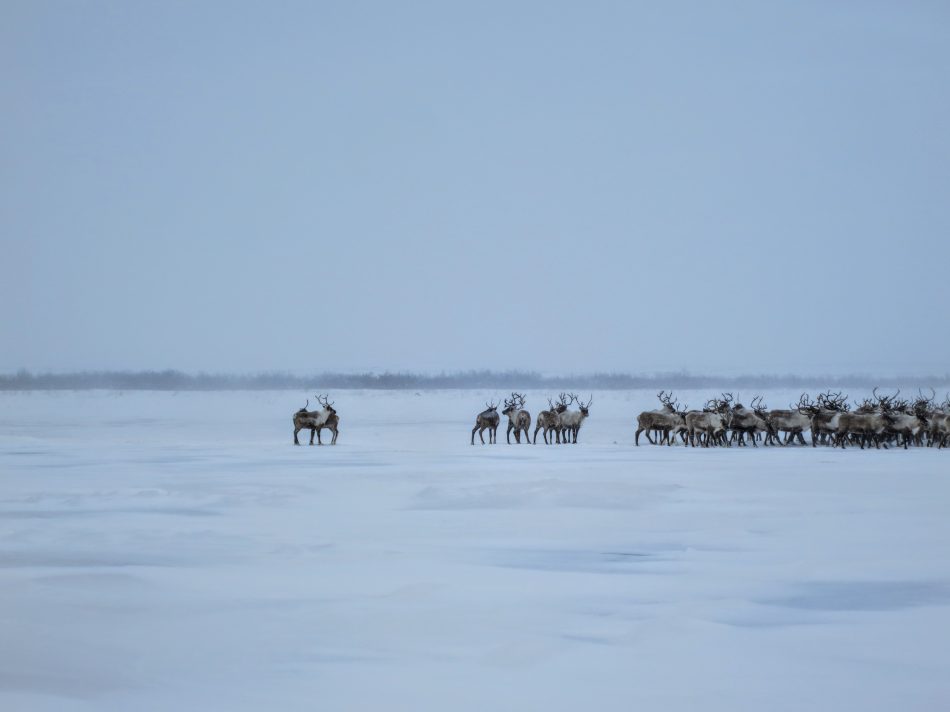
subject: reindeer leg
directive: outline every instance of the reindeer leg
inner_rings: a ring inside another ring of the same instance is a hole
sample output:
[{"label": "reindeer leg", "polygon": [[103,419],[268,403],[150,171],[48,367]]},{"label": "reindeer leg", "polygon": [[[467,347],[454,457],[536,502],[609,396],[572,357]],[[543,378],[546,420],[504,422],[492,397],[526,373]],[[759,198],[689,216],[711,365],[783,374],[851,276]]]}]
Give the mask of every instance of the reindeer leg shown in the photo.
[{"label": "reindeer leg", "polygon": [[298,446],[300,445],[298,438],[298,435],[300,428],[296,428],[294,431],[294,444]]}]

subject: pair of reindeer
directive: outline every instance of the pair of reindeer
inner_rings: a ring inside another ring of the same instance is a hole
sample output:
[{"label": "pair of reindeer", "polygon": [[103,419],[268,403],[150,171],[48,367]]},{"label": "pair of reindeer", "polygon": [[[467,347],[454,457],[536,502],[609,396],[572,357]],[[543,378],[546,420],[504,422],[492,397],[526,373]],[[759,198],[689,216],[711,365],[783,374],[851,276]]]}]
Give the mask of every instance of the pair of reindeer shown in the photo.
[{"label": "pair of reindeer", "polygon": [[[539,412],[532,442],[536,443],[538,431],[542,430],[545,444],[576,443],[578,433],[582,423],[589,415],[589,408],[592,402],[592,396],[585,404],[574,394],[561,393],[556,404],[548,399],[549,409]],[[526,400],[524,395],[513,392],[510,399],[505,399],[502,413],[510,418],[505,440],[510,444],[512,431],[514,431],[516,443],[521,443],[521,433],[524,432],[525,443],[532,443],[529,433],[532,415],[524,408]],[[477,431],[483,445],[485,443],[483,432],[489,430],[489,443],[496,443],[500,417],[497,411],[498,405],[493,402],[486,403],[487,408],[476,417],[476,422],[471,434],[471,444],[474,445],[474,436]],[[576,402],[580,409],[576,411],[567,411],[571,402]]]},{"label": "pair of reindeer", "polygon": [[336,444],[338,434],[339,418],[327,396],[315,396],[322,407],[320,410],[308,411],[309,399],[304,407],[297,411],[293,416],[294,430],[294,444],[299,446],[298,433],[303,429],[309,428],[311,432],[309,445],[313,445],[315,433],[319,444],[322,445],[320,434],[323,428],[329,429],[332,433],[331,446]]}]

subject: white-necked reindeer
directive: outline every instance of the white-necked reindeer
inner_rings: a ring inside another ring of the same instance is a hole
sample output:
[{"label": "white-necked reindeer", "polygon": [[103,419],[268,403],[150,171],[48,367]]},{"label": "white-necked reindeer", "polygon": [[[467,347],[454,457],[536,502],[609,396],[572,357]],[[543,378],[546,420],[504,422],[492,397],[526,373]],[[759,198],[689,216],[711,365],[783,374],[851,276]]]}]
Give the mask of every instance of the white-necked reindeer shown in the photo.
[{"label": "white-necked reindeer", "polygon": [[489,444],[493,444],[497,442],[497,431],[500,421],[500,417],[497,411],[497,405],[493,400],[486,404],[486,409],[477,415],[475,426],[472,430],[471,439],[471,444],[474,445],[474,437],[477,430],[482,444],[486,444],[483,435],[483,431],[487,429],[489,432]]},{"label": "white-necked reindeer", "polygon": [[524,409],[525,401],[525,397],[521,394],[513,392],[511,399],[505,399],[505,408],[501,413],[509,417],[509,423],[506,435],[506,440],[510,445],[510,438],[512,430],[514,430],[517,444],[521,442],[521,433],[524,432],[525,442],[530,444],[529,428],[530,430],[531,418],[530,413]]},{"label": "white-necked reindeer", "polygon": [[536,443],[538,431],[541,429],[545,444],[560,443],[560,415],[568,408],[569,400],[565,393],[561,393],[557,403],[553,403],[551,399],[548,399],[549,405],[549,410],[540,411],[537,416],[533,442]]},{"label": "white-necked reindeer", "polygon": [[580,401],[578,396],[572,393],[569,397],[571,401],[575,401],[580,409],[576,411],[566,410],[559,415],[562,438],[560,442],[576,444],[579,430],[583,422],[589,415],[589,408],[592,402],[592,395],[586,404]]},{"label": "white-necked reindeer", "polygon": [[[313,445],[314,435],[318,436],[318,444],[323,445],[320,436],[320,431],[323,427],[327,427],[327,420],[336,413],[332,403],[328,401],[328,396],[317,396],[318,401],[323,407],[319,410],[308,412],[309,398],[306,405],[295,413],[293,417],[294,429],[294,444],[299,446],[298,434],[300,430],[308,428],[311,430],[310,445]],[[334,429],[334,435],[332,445],[336,440],[336,433]]]}]

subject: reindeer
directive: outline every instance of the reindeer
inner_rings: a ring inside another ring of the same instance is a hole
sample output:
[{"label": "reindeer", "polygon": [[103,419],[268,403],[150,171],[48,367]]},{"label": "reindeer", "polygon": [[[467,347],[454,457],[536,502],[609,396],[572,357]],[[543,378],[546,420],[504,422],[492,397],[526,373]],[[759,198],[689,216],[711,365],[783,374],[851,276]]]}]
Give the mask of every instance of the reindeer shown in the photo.
[{"label": "reindeer", "polygon": [[[668,395],[665,390],[661,390],[657,395],[662,405],[661,409],[642,412],[637,418],[638,426],[635,435],[635,445],[639,445],[639,436],[642,432],[646,432],[646,437],[651,444],[661,444],[665,439],[671,446],[670,433],[676,429],[685,427],[683,415],[677,412],[672,391]],[[650,431],[656,431],[663,434],[663,440],[659,436],[655,442],[651,436]]]},{"label": "reindeer", "polygon": [[324,424],[317,428],[317,432],[318,442],[322,443],[320,440],[320,434],[323,428],[327,428],[331,431],[332,435],[331,445],[335,445],[337,441],[339,424],[339,418],[336,412],[333,412],[327,419]]},{"label": "reindeer", "polygon": [[[565,393],[560,393],[558,403],[553,403],[551,399],[548,399],[549,409],[540,411],[537,416],[533,442],[536,444],[537,433],[541,429],[545,444],[553,444],[556,441],[559,445],[561,441],[560,435],[561,431],[560,422],[560,415],[567,409],[569,402]],[[549,431],[551,434],[549,443]]]},{"label": "reindeer", "polygon": [[921,389],[918,389],[919,397],[914,401],[911,411],[920,423],[920,427],[914,438],[915,445],[921,446],[925,444],[925,437],[929,439],[932,425],[932,420],[936,413],[936,405],[934,401],[936,394],[935,390],[931,387],[932,395],[929,397],[924,397]]},{"label": "reindeer", "polygon": [[940,450],[950,443],[950,393],[948,393],[943,404],[940,408],[933,411],[930,418],[929,441],[931,447],[935,442]]},{"label": "reindeer", "polygon": [[[878,396],[876,387],[872,392],[877,403],[868,398],[851,413],[842,413],[837,416],[837,423],[835,447],[839,445],[844,449],[848,440],[857,440],[862,450],[873,442],[876,448],[880,449],[887,424],[883,412],[889,408],[891,399],[897,396],[885,397]],[[887,443],[883,442],[884,447],[887,448]]]},{"label": "reindeer", "polygon": [[807,410],[813,406],[808,398],[807,394],[802,393],[798,405],[790,405],[789,410],[779,409],[770,411],[767,421],[776,432],[786,432],[786,437],[782,444],[787,445],[797,438],[801,445],[807,445],[802,432],[811,427],[811,417]]},{"label": "reindeer", "polygon": [[841,392],[833,393],[830,390],[817,396],[817,401],[811,409],[811,424],[812,444],[815,448],[819,442],[825,443],[837,429],[839,415],[844,412],[848,412],[850,407],[847,403],[848,396],[841,397]]},{"label": "reindeer", "polygon": [[930,401],[929,399],[924,399],[921,392],[921,397],[912,406],[907,400],[893,401],[888,401],[887,406],[882,408],[882,413],[887,423],[887,433],[894,436],[897,445],[901,445],[906,450],[911,442],[919,445],[919,438],[925,428],[927,407]]},{"label": "reindeer", "polygon": [[476,416],[476,422],[471,434],[471,444],[474,445],[474,436],[477,430],[482,444],[485,444],[483,433],[486,428],[489,432],[489,444],[495,444],[497,441],[497,431],[500,421],[500,417],[497,411],[498,406],[493,400],[486,403],[486,409]]},{"label": "reindeer", "polygon": [[732,420],[730,424],[732,428],[733,438],[740,447],[745,446],[745,436],[748,435],[753,447],[759,447],[757,441],[759,433],[770,433],[769,426],[763,414],[765,408],[762,404],[762,396],[756,396],[752,401],[752,409],[747,408],[741,403],[736,403],[732,410]]},{"label": "reindeer", "polygon": [[[316,411],[308,411],[309,399],[304,407],[297,411],[293,416],[294,430],[294,444],[299,446],[298,434],[300,430],[307,428],[311,429],[310,444],[312,446],[315,433],[321,446],[320,431],[326,424],[331,415],[335,415],[336,411],[328,400],[328,396],[315,396],[323,407]],[[331,444],[335,444],[336,438],[336,431],[334,430],[334,436]]]},{"label": "reindeer", "polygon": [[702,411],[690,411],[685,414],[685,424],[688,441],[692,447],[696,447],[696,433],[700,433],[700,445],[705,447],[722,442],[728,443],[724,438],[730,414],[729,400],[710,399],[705,405]]},{"label": "reindeer", "polygon": [[511,399],[505,399],[505,408],[501,413],[509,416],[509,423],[506,435],[507,442],[510,444],[510,438],[512,430],[514,430],[516,442],[521,444],[521,433],[524,432],[525,442],[530,443],[529,431],[531,420],[530,413],[524,409],[525,401],[525,397],[521,394],[513,392]]},{"label": "reindeer", "polygon": [[579,430],[583,422],[589,415],[589,408],[592,401],[592,395],[586,404],[582,403],[576,395],[572,393],[570,399],[578,404],[579,410],[575,411],[565,411],[560,413],[560,428],[563,435],[562,442],[566,443],[570,442],[576,444]]}]

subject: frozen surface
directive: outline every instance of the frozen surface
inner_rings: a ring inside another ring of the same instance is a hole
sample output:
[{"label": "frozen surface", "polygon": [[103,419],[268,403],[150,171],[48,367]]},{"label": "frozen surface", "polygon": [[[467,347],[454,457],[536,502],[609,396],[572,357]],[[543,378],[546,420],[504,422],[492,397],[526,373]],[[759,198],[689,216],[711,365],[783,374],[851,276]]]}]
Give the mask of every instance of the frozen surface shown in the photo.
[{"label": "frozen surface", "polygon": [[[0,708],[4,710],[651,710],[944,710],[950,704],[950,452],[794,448],[693,450],[632,445],[635,413],[656,403],[651,392],[597,393],[577,447],[505,445],[470,447],[468,434],[488,392],[334,392],[342,422],[337,447],[292,447],[290,419],[304,393],[0,393]],[[798,395],[771,392],[765,400],[777,408]],[[528,408],[536,413],[542,394],[529,393]],[[683,392],[680,400],[699,403],[702,396]]]}]

